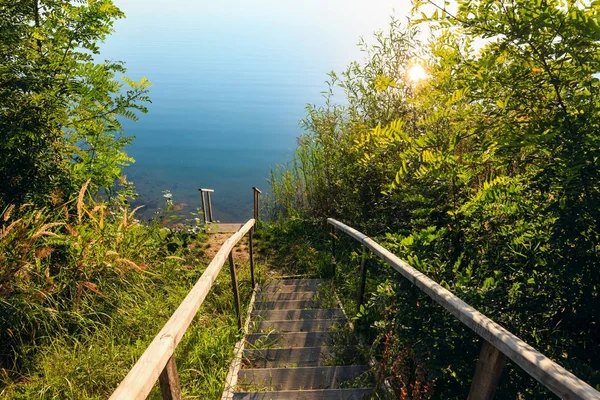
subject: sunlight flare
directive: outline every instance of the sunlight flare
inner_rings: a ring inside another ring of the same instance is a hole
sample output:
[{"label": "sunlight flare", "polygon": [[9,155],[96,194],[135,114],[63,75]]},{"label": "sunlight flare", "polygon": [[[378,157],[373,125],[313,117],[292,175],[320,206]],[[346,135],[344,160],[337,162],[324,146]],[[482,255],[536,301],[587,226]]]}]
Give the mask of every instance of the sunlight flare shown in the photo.
[{"label": "sunlight flare", "polygon": [[428,75],[424,68],[421,64],[417,63],[415,63],[408,68],[407,72],[407,76],[409,81],[414,84],[418,83],[423,80],[429,77],[428,76]]}]

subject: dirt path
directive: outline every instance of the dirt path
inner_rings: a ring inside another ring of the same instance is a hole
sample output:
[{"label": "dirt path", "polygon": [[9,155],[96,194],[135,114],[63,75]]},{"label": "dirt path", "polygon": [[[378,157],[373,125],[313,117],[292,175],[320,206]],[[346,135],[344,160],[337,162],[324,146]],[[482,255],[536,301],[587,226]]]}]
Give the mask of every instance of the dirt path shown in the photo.
[{"label": "dirt path", "polygon": [[[214,258],[218,251],[226,240],[234,234],[232,233],[209,233],[207,241],[203,244],[204,254],[205,256],[210,259]],[[234,260],[237,262],[245,262],[249,261],[248,236],[246,235],[234,248],[233,252],[234,254]]]}]

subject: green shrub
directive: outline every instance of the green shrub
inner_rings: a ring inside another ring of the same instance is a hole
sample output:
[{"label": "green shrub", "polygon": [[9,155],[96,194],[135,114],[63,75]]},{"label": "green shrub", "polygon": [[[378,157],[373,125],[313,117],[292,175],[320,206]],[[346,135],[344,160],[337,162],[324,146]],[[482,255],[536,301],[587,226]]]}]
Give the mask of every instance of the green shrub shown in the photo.
[{"label": "green shrub", "polygon": [[[364,46],[366,61],[352,64],[340,74],[331,73],[329,85],[344,88],[345,106],[335,105],[331,89],[324,107],[309,107],[295,162],[272,173],[271,214],[281,226],[300,230],[301,220],[320,221],[325,232],[325,217],[334,217],[378,239],[382,244],[535,347],[593,385],[600,388],[599,307],[600,179],[599,88],[599,8],[584,2],[460,0],[452,11],[443,2],[415,1],[415,10],[423,13],[404,27],[393,20],[388,34],[378,34],[376,46]],[[365,310],[366,332],[383,367],[401,398],[466,398],[479,346],[477,338],[384,265],[373,263],[368,292],[384,289],[388,297],[375,294]],[[336,278],[349,304],[354,302],[359,262],[357,244],[340,239]],[[510,364],[496,396],[503,398],[547,398],[548,392]],[[424,21],[434,30],[428,42],[419,41],[413,31]],[[418,64],[427,72],[426,80],[412,81],[407,78],[411,67]]]}]

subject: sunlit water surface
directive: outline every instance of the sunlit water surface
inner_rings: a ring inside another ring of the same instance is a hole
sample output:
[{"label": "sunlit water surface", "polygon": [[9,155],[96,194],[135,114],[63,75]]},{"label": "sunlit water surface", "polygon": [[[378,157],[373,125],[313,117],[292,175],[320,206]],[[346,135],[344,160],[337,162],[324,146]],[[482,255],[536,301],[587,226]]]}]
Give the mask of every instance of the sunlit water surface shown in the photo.
[{"label": "sunlit water surface", "polygon": [[128,151],[137,161],[125,170],[129,179],[135,183],[140,196],[136,203],[146,205],[146,217],[164,205],[163,191],[171,190],[175,203],[187,203],[185,213],[200,206],[199,187],[213,188],[214,218],[223,221],[241,221],[252,215],[252,186],[268,189],[267,177],[271,167],[289,162],[298,137],[302,132],[299,122],[304,116],[306,104],[321,104],[327,71],[341,71],[350,61],[363,59],[356,44],[361,36],[369,39],[374,31],[386,28],[395,8],[397,15],[405,15],[410,1],[308,0],[207,1],[177,0],[114,0],[128,17],[115,23],[116,32],[103,45],[102,58],[125,61],[129,77],[137,80],[146,76],[152,83],[149,113],[141,116],[139,123],[125,123],[126,133],[137,137]]}]

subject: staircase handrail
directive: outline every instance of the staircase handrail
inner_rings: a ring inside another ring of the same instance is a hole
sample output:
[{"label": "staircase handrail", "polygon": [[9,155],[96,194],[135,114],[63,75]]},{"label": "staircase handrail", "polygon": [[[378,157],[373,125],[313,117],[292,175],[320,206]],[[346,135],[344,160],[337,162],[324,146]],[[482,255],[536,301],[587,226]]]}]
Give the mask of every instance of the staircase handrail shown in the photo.
[{"label": "staircase handrail", "polygon": [[[447,310],[484,340],[480,356],[472,382],[469,399],[491,399],[497,385],[507,356],[531,376],[562,399],[600,400],[600,393],[588,384],[550,359],[518,337],[469,305],[439,284],[404,261],[363,233],[332,218],[328,218],[327,222],[335,229],[342,231],[355,239],[382,259],[436,302]],[[364,283],[365,275],[363,266],[361,287],[364,292]],[[332,244],[335,243],[335,233],[332,231]]]},{"label": "staircase handrail", "polygon": [[250,262],[253,288],[254,286],[254,275],[252,257],[252,233],[251,229],[255,224],[255,219],[250,219],[234,234],[225,241],[200,278],[135,364],[110,397],[111,400],[140,399],[145,399],[159,378],[163,399],[180,398],[179,379],[174,358],[174,352],[213,285],[225,262],[228,258],[232,275],[232,283],[238,318],[238,327],[241,328],[241,311],[239,305],[239,294],[232,254],[233,247],[248,233],[250,242]]}]

